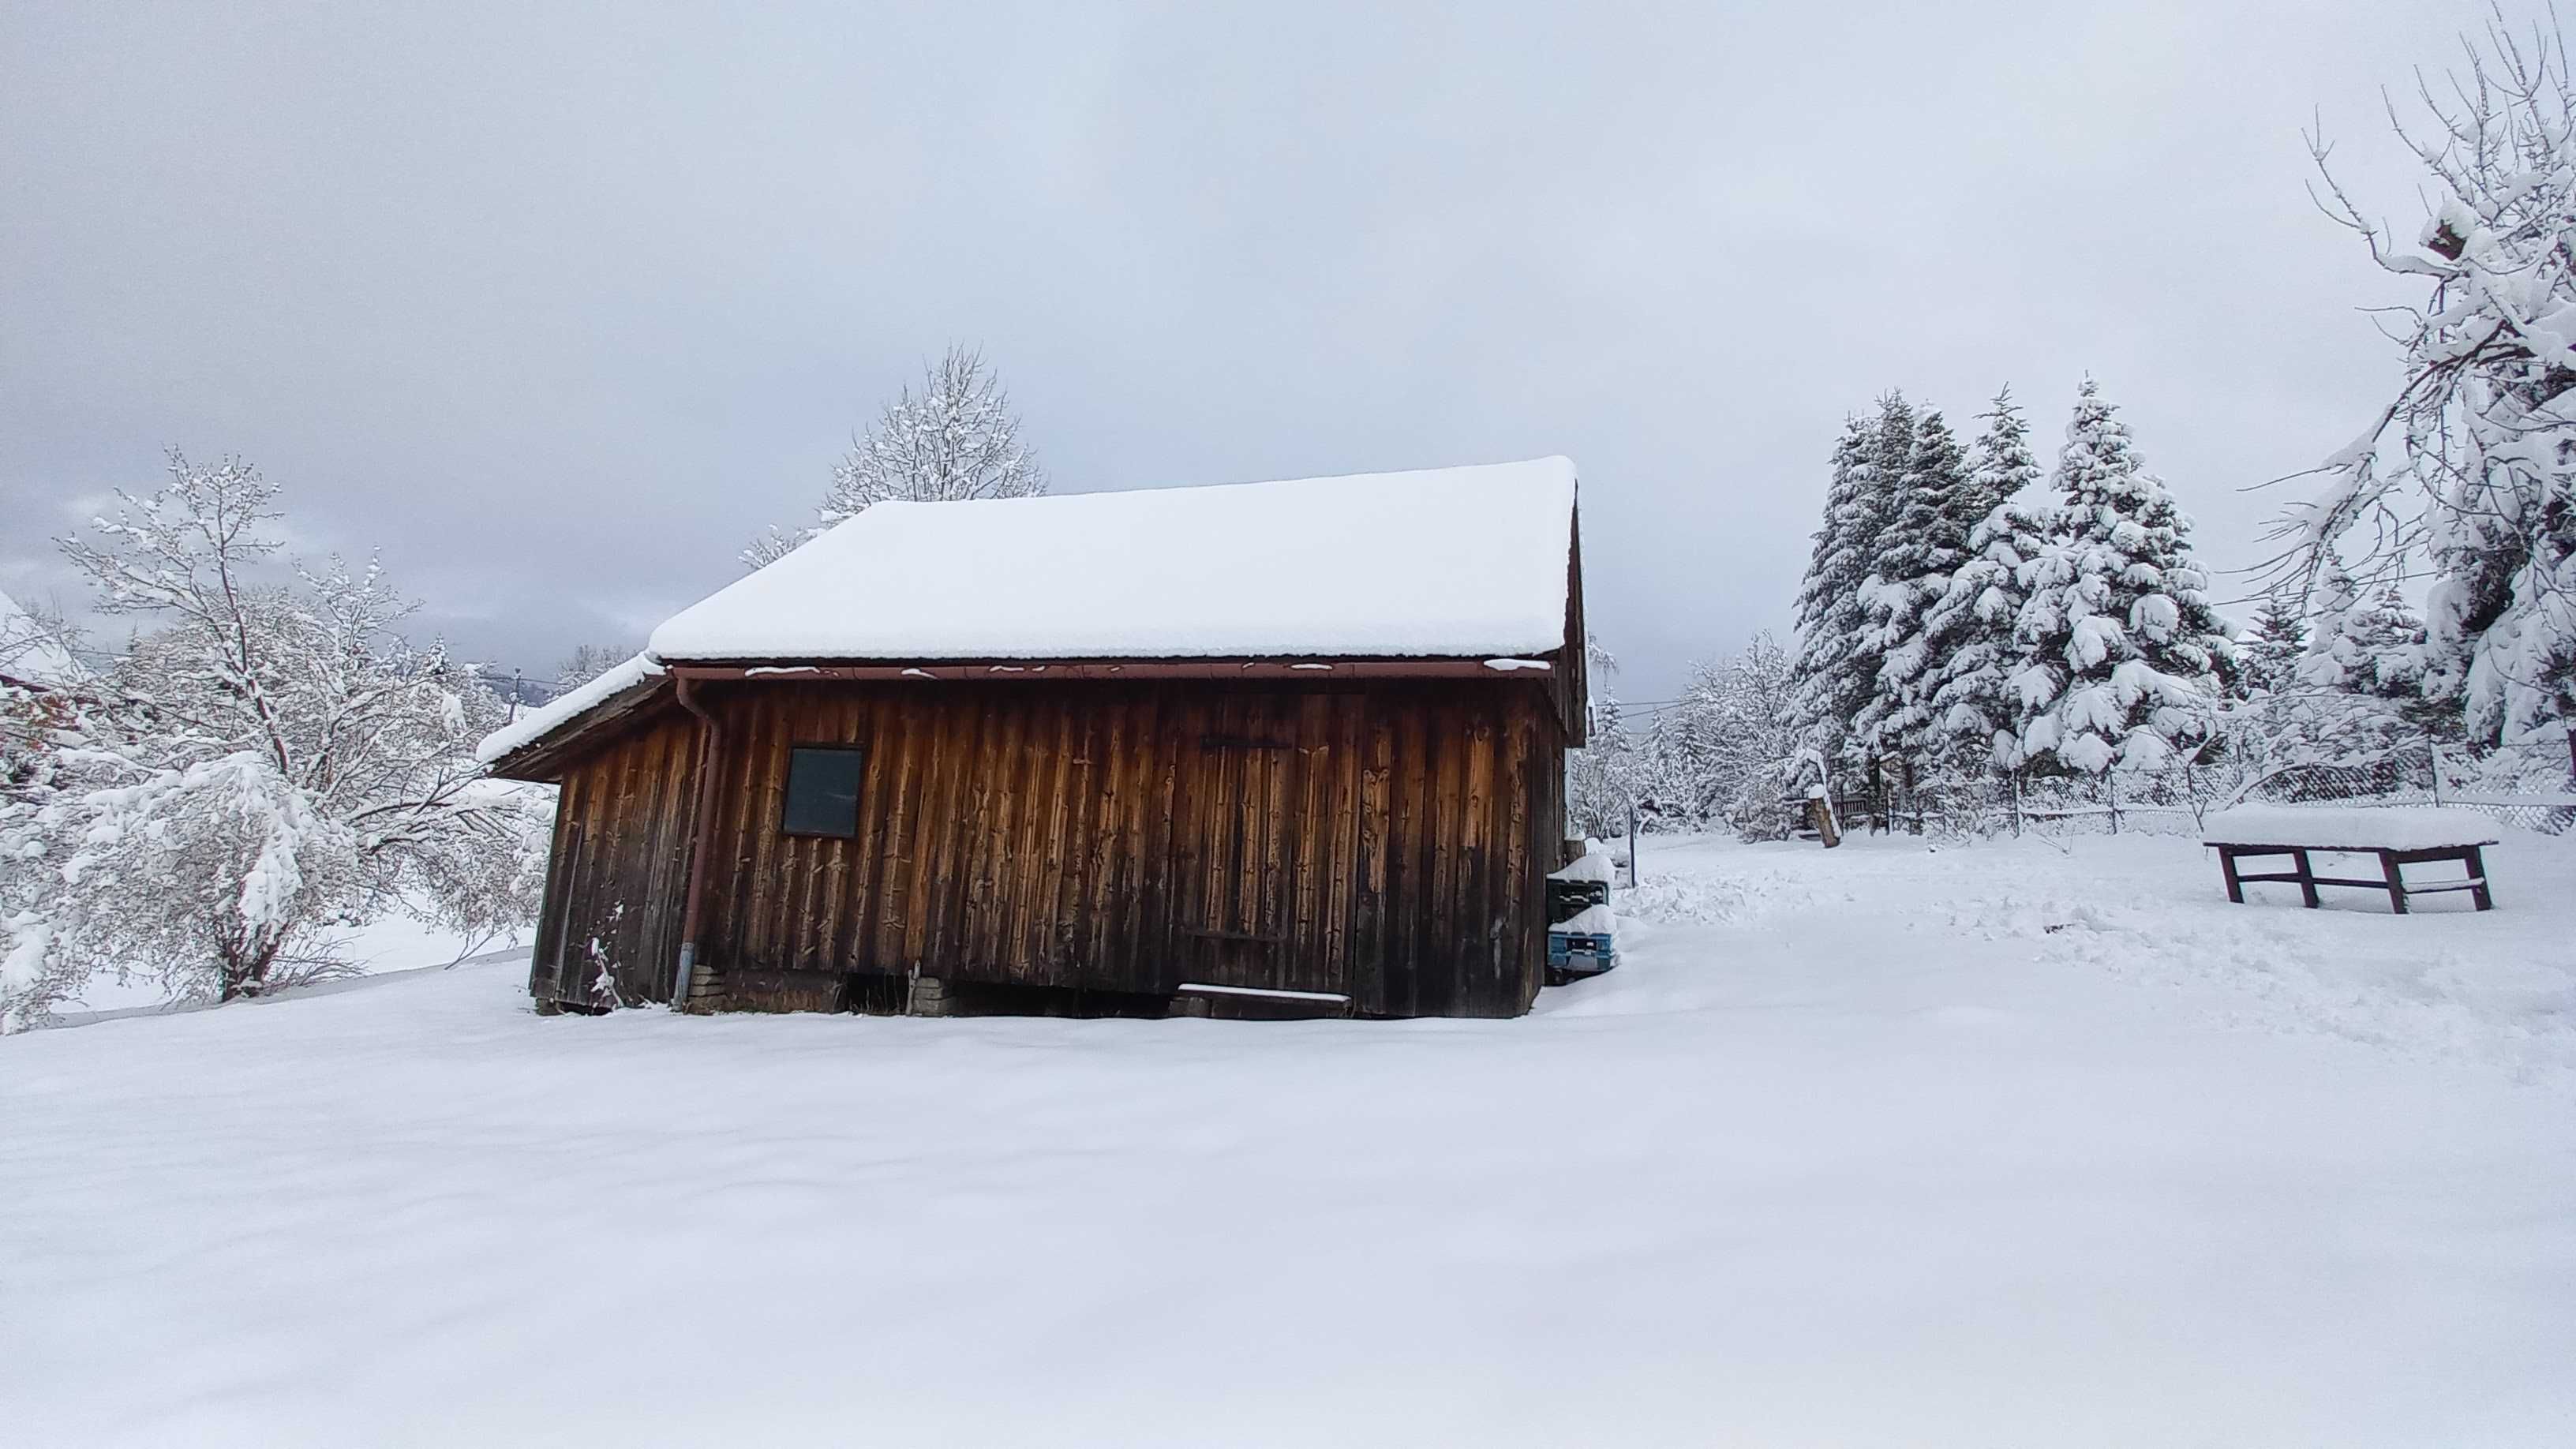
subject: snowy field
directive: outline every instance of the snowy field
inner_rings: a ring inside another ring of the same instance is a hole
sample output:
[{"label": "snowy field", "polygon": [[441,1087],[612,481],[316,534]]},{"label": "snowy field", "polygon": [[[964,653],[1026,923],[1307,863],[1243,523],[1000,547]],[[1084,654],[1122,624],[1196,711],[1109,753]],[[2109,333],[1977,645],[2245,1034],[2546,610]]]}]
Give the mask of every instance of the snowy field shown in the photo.
[{"label": "snowy field", "polygon": [[1558,992],[1522,1022],[1300,1023],[532,1016],[513,961],[402,973],[276,1002],[100,1022],[0,1041],[0,1400],[12,1444],[1465,1444],[2566,1445],[2576,1398],[2576,848],[2518,833],[2492,855],[2501,910],[2478,917],[2453,896],[2403,920],[2360,891],[2322,912],[2224,902],[2214,861],[2173,838],[1970,846],[1650,844],[1619,973]]}]

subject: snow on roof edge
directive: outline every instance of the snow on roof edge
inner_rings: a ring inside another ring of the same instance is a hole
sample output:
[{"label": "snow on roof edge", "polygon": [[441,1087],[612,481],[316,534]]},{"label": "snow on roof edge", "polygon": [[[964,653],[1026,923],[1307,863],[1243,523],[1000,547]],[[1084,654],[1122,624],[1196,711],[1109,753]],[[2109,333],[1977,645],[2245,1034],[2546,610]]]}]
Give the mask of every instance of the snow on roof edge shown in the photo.
[{"label": "snow on roof edge", "polygon": [[476,746],[475,759],[486,766],[549,735],[612,697],[665,672],[663,664],[646,651],[616,665],[587,682],[522,715],[509,724],[489,734]]}]

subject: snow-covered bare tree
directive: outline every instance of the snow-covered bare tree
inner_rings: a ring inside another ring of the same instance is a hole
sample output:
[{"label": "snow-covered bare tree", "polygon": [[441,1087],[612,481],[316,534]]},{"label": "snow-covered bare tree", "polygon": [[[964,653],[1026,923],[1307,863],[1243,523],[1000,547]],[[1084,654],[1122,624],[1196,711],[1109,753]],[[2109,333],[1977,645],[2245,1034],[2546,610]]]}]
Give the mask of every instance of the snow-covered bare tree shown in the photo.
[{"label": "snow-covered bare tree", "polygon": [[1615,689],[1616,658],[1593,635],[1586,635],[1587,675],[1593,687],[1587,745],[1569,759],[1568,827],[1583,837],[1604,837],[1625,829],[1627,812],[1635,797],[1636,748]]},{"label": "snow-covered bare tree", "polygon": [[2339,184],[2322,138],[2311,137],[2325,210],[2358,234],[2381,269],[2429,285],[2422,302],[2382,315],[2403,356],[2404,380],[2355,443],[2325,464],[2331,486],[2289,516],[2290,562],[2305,583],[2322,579],[2339,548],[2367,588],[2391,583],[2413,557],[2430,566],[2424,689],[2434,698],[2459,703],[2468,737],[2479,743],[2518,738],[2576,716],[2576,89],[2555,19],[2523,34],[2499,16],[2468,42],[2466,68],[2443,81],[2419,80],[2417,118],[2391,117],[2429,186],[2429,213],[2413,247],[2403,246]]},{"label": "snow-covered bare tree", "polygon": [[772,530],[748,546],[742,559],[756,569],[876,503],[895,500],[937,502],[1029,496],[1046,492],[1047,478],[1033,451],[1020,438],[1020,421],[997,377],[974,348],[954,345],[939,362],[928,367],[918,392],[908,385],[840,460],[813,524],[797,531]]},{"label": "snow-covered bare tree", "polygon": [[2083,386],[2053,480],[2060,496],[2039,551],[2020,571],[2029,595],[2019,622],[2024,664],[2012,682],[2028,714],[2021,742],[2026,759],[2047,756],[2072,771],[2097,775],[2115,764],[2154,768],[2173,758],[2175,747],[2207,738],[2220,699],[2237,675],[2232,628],[2209,603],[2206,577],[2191,559],[2189,523],[2135,452],[2126,426],[2089,378]]},{"label": "snow-covered bare tree", "polygon": [[1713,669],[1702,669],[1695,678],[1692,698],[1707,738],[1703,792],[1714,813],[1748,834],[1775,835],[1789,786],[1785,772],[1798,750],[1797,736],[1782,723],[1783,708],[1790,697],[1793,681],[1789,654],[1768,631],[1763,631]]},{"label": "snow-covered bare tree", "polygon": [[31,743],[0,794],[0,920],[10,921],[12,974],[76,982],[99,970],[155,978],[177,993],[221,1000],[261,993],[339,966],[330,928],[403,906],[473,931],[531,912],[531,855],[542,849],[544,803],[482,777],[471,748],[503,718],[500,703],[440,647],[414,648],[399,630],[415,606],[393,590],[378,566],[280,567],[275,487],[237,459],[202,467],[173,452],[166,486],[93,521],[91,537],[63,540],[64,553],[98,588],[97,608],[160,623],[79,693],[77,706]]},{"label": "snow-covered bare tree", "polygon": [[70,684],[85,674],[73,653],[78,635],[58,610],[25,608],[4,592],[0,592],[0,676],[40,684]]},{"label": "snow-covered bare tree", "polygon": [[557,666],[554,673],[554,682],[562,685],[576,685],[590,681],[609,669],[632,658],[637,650],[628,646],[585,643],[576,646]]},{"label": "snow-covered bare tree", "polygon": [[1967,508],[1984,507],[1967,531],[1967,555],[1926,617],[1926,633],[1935,641],[1927,753],[1938,762],[1968,771],[2018,767],[2023,710],[2011,682],[2025,662],[2016,630],[2027,596],[2020,572],[2041,548],[2044,520],[2021,495],[2040,477],[2040,468],[2029,447],[2027,420],[2006,387],[1998,393],[1975,448]]}]

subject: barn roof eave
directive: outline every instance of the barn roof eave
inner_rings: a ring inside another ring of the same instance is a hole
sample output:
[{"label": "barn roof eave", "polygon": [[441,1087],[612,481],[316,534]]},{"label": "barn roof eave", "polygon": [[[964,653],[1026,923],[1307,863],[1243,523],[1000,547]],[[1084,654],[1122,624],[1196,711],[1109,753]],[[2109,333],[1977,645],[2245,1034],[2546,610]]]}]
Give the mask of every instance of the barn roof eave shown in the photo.
[{"label": "barn roof eave", "polygon": [[658,675],[605,698],[535,738],[487,761],[486,770],[491,777],[550,784],[560,779],[566,767],[620,725],[673,695],[673,681],[666,675]]}]

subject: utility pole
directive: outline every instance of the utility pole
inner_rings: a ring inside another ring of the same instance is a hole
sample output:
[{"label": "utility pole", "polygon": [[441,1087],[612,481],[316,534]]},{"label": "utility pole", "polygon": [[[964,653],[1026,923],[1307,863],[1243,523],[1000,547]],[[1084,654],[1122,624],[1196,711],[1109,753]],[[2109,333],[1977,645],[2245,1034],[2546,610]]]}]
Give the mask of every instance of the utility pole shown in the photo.
[{"label": "utility pole", "polygon": [[1638,810],[1633,798],[1628,807],[1629,885],[1633,889],[1638,885]]}]

